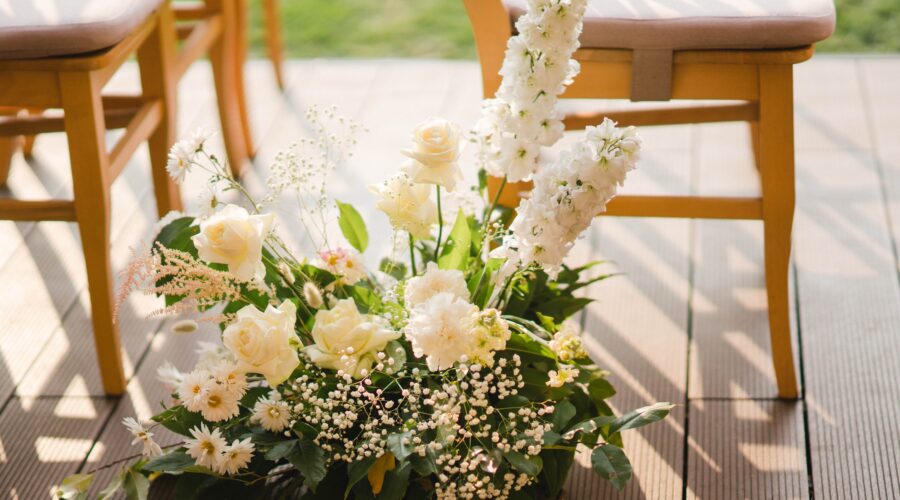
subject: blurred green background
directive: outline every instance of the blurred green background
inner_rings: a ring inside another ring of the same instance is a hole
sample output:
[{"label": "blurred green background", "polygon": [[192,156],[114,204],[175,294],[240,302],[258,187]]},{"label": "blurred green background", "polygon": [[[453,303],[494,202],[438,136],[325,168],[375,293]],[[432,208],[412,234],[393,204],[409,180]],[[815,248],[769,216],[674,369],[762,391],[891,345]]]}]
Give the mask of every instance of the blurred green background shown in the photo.
[{"label": "blurred green background", "polygon": [[[475,57],[471,32],[461,0],[281,0],[283,34],[288,57],[404,57],[470,59]],[[900,52],[900,0],[836,0],[838,16],[837,30],[832,38],[818,46],[818,52]],[[251,1],[251,43],[255,54],[263,54],[263,35],[259,0]]]}]

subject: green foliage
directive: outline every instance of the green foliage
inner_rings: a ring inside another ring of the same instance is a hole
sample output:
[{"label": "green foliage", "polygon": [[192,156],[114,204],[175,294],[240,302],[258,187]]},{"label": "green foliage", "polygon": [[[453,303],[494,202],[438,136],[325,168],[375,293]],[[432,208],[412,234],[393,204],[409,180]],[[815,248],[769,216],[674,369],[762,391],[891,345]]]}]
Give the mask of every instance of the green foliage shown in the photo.
[{"label": "green foliage", "polygon": [[339,226],[344,236],[348,243],[360,252],[364,252],[368,245],[368,233],[364,222],[362,218],[355,208],[351,205],[337,201],[336,203],[340,213],[338,221]]},{"label": "green foliage", "polygon": [[608,480],[618,489],[622,490],[632,476],[632,467],[627,457],[621,448],[610,444],[604,444],[594,449],[591,455],[591,462],[593,470],[600,476]]},{"label": "green foliage", "polygon": [[468,267],[470,254],[472,253],[473,233],[472,227],[475,223],[460,210],[457,217],[448,239],[444,245],[441,255],[438,260],[439,267],[442,269],[449,269],[465,271]]}]

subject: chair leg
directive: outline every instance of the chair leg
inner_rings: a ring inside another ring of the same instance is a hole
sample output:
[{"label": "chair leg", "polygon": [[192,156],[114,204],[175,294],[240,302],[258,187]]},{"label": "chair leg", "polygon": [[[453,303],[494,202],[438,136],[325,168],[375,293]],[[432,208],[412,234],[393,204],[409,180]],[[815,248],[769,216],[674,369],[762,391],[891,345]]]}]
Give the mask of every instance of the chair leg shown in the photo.
[{"label": "chair leg", "polygon": [[[12,159],[18,144],[18,138],[14,136],[10,137],[0,137],[0,187],[6,186],[7,181]],[[9,109],[0,109],[0,115],[13,115],[17,114],[17,110]]]},{"label": "chair leg", "polygon": [[247,105],[244,71],[247,59],[248,43],[247,31],[248,27],[248,8],[246,0],[239,0],[235,6],[235,61],[234,68],[235,74],[234,78],[236,90],[237,105],[240,118],[241,128],[245,151],[250,158],[254,156],[254,147]]},{"label": "chair leg", "polygon": [[760,162],[759,153],[759,121],[750,121],[749,124],[749,129],[751,142],[752,152],[753,152],[754,164],[758,171]]},{"label": "chair leg", "polygon": [[176,46],[173,14],[168,3],[163,3],[158,14],[158,24],[154,31],[139,49],[137,55],[140,69],[142,92],[145,97],[160,98],[163,103],[163,116],[160,123],[148,141],[157,207],[157,212],[160,218],[172,210],[182,210],[183,206],[178,187],[166,171],[168,152],[175,140],[176,126],[176,94],[174,90],[174,76],[172,71]]},{"label": "chair leg", "polygon": [[234,67],[236,63],[236,41],[234,35],[236,13],[234,1],[209,0],[208,5],[221,13],[223,21],[223,33],[210,48],[210,57],[216,88],[218,107],[226,153],[232,174],[237,178],[241,175],[244,164],[248,157],[245,145],[238,102],[238,91],[235,79],[236,71]]},{"label": "chair leg", "polygon": [[107,155],[104,137],[106,131],[99,83],[92,73],[86,72],[60,73],[60,86],[73,180],[74,202],[86,265],[96,352],[105,393],[109,395],[123,394],[126,384],[118,329],[113,319],[114,299],[110,252],[110,184]]},{"label": "chair leg", "polygon": [[283,43],[280,22],[280,12],[278,0],[264,0],[263,4],[266,28],[265,31],[266,41],[269,57],[272,63],[277,84],[280,90],[284,90],[283,65]]},{"label": "chair leg", "polygon": [[762,188],[765,249],[765,265],[772,355],[779,396],[785,398],[796,398],[798,393],[792,349],[789,310],[788,272],[791,249],[791,234],[795,200],[792,66],[788,65],[760,66],[760,119],[758,125],[759,149],[758,156]]}]

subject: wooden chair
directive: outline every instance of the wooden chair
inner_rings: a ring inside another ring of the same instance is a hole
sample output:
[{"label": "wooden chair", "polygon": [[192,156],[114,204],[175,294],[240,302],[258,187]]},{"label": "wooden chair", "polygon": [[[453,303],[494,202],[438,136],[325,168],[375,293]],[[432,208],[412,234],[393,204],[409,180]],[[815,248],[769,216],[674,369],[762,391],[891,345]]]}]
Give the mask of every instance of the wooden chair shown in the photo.
[{"label": "wooden chair", "polygon": [[[6,198],[0,199],[0,219],[20,221],[70,221],[78,223],[85,258],[97,355],[105,393],[112,395],[124,393],[126,383],[117,328],[113,320],[113,277],[110,261],[110,187],[142,142],[148,142],[159,216],[182,207],[178,188],[166,173],[167,154],[175,135],[175,102],[173,64],[175,46],[173,16],[167,2],[160,0],[134,0],[104,4],[103,8],[84,9],[85,2],[58,4],[59,19],[48,21],[25,0],[11,1],[12,15],[0,20],[0,106],[13,109],[63,109],[63,117],[34,115],[24,116],[17,112],[0,119],[0,138],[7,138],[61,130],[67,134],[74,194],[73,200],[26,201]],[[141,95],[102,95],[101,91],[120,66],[132,55],[136,55],[141,71]],[[108,152],[105,137],[107,128],[125,128],[123,135]],[[0,184],[5,184],[7,169],[0,169]]]},{"label": "wooden chair", "polygon": [[[643,196],[620,196],[611,202],[605,215],[763,220],[771,349],[779,396],[796,399],[798,393],[790,333],[788,279],[794,199],[793,65],[811,58],[814,44],[830,36],[834,26],[834,11],[831,0],[809,0],[791,3],[777,0],[755,0],[747,13],[732,4],[710,0],[665,3],[665,7],[625,0],[590,0],[579,49],[575,54],[582,71],[562,97],[567,98],[629,99],[635,101],[667,101],[673,99],[742,101],[735,103],[607,113],[600,112],[565,116],[566,129],[579,129],[599,123],[605,115],[624,125],[662,125],[738,121],[749,122],[762,189],[759,197]],[[473,29],[481,66],[484,96],[493,96],[501,81],[500,70],[508,37],[512,36],[514,20],[525,10],[526,0],[464,0]],[[518,203],[518,194],[530,187],[526,184],[505,188],[501,202],[514,208]],[[496,190],[500,180],[494,179],[489,183]]]}]

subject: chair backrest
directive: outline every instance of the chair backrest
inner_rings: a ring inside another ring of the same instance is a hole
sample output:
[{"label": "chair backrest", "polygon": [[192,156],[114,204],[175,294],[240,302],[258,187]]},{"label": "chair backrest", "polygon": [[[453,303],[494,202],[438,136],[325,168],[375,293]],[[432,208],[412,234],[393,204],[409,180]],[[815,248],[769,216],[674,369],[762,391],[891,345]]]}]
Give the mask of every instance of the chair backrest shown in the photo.
[{"label": "chair backrest", "polygon": [[485,98],[493,97],[500,84],[501,80],[499,73],[502,64],[507,43],[512,34],[512,26],[508,12],[501,0],[463,0],[473,31],[478,57],[481,64],[483,89]]}]

